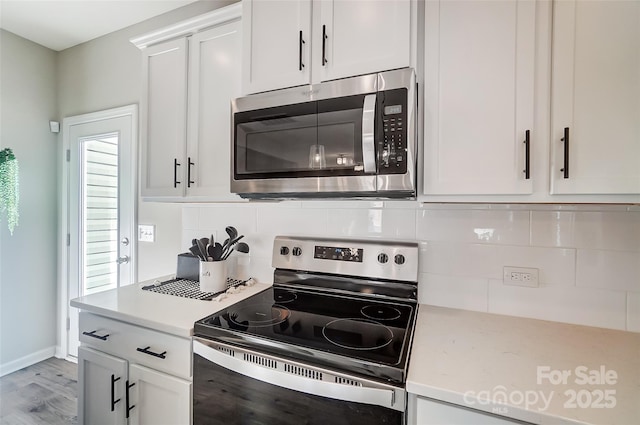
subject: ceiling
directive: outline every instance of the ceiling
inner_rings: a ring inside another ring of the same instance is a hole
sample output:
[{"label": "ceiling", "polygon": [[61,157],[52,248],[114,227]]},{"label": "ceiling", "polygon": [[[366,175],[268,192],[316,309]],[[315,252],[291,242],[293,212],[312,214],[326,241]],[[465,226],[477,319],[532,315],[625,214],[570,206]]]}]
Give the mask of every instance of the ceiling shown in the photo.
[{"label": "ceiling", "polygon": [[15,34],[56,51],[60,51],[126,27],[191,3],[197,0],[0,0],[0,27]]}]

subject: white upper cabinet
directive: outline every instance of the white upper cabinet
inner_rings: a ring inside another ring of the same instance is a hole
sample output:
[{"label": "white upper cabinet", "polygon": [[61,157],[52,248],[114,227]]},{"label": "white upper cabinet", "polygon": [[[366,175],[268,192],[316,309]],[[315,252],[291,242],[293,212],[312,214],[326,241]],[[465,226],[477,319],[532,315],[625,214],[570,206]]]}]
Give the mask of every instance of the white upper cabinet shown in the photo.
[{"label": "white upper cabinet", "polygon": [[172,201],[239,200],[237,196],[230,193],[229,185],[230,177],[231,100],[240,95],[241,51],[241,4],[235,4],[132,40],[143,51],[144,91],[141,106],[142,147],[141,152],[141,195],[145,200]]},{"label": "white upper cabinet", "polygon": [[314,3],[314,56],[312,61],[314,73],[318,72],[320,81],[331,80],[410,66],[411,30],[411,5],[409,0],[381,1],[324,0]]},{"label": "white upper cabinet", "polygon": [[240,77],[241,23],[237,21],[195,34],[189,40],[189,88],[187,166],[187,184],[186,193],[188,197],[207,197],[213,195],[225,195],[238,199],[236,195],[230,194],[230,175],[231,99],[240,96]]},{"label": "white upper cabinet", "polygon": [[533,0],[457,1],[425,1],[424,112],[424,191],[425,195],[499,195],[530,194],[533,190],[532,162],[542,160],[533,156],[532,144],[544,142],[545,138],[534,130],[535,25],[536,5]]},{"label": "white upper cabinet", "polygon": [[[553,12],[552,103],[551,166],[551,190],[553,194],[640,194],[640,1],[555,1]],[[568,148],[563,140],[568,132]]]},{"label": "white upper cabinet", "polygon": [[410,0],[366,1],[338,0],[243,0],[243,93],[248,94],[377,72],[411,66],[411,50],[416,47],[411,34],[415,26],[411,18],[412,9],[416,3]]},{"label": "white upper cabinet", "polygon": [[310,65],[311,51],[311,0],[264,0],[252,1],[243,0],[243,7],[243,92],[253,93],[293,86],[309,84],[311,71]]},{"label": "white upper cabinet", "polygon": [[182,38],[143,49],[143,74],[146,78],[143,88],[143,101],[141,107],[142,165],[141,176],[141,196],[180,196],[183,192],[182,174],[186,165],[184,161],[184,149],[186,138],[187,74],[187,40]]}]

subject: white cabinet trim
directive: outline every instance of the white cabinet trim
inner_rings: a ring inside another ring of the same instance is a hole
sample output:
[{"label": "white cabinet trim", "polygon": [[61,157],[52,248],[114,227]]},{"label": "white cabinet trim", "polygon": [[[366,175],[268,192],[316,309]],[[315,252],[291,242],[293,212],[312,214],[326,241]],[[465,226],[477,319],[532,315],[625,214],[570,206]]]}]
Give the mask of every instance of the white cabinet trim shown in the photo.
[{"label": "white cabinet trim", "polygon": [[157,43],[179,37],[193,34],[201,30],[236,19],[240,19],[242,15],[242,8],[241,1],[229,6],[217,9],[213,11],[178,23],[146,34],[131,38],[129,41],[141,50]]}]

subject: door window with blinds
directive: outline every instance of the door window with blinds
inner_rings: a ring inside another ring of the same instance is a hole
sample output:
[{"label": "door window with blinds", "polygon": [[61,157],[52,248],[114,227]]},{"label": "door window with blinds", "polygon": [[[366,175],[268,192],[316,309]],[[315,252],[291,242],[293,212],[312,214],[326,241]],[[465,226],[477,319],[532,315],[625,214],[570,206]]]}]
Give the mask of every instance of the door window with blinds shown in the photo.
[{"label": "door window with blinds", "polygon": [[83,140],[81,144],[81,178],[82,204],[81,211],[83,227],[82,237],[83,254],[81,270],[83,274],[84,290],[85,295],[117,287],[118,281],[118,267],[117,263],[118,253],[118,133]]}]

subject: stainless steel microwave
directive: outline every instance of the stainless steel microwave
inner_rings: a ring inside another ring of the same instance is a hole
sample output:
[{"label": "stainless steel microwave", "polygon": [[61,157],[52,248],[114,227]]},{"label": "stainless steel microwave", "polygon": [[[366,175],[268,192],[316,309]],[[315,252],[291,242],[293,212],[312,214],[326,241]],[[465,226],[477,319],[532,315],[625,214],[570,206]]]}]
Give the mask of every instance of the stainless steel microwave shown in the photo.
[{"label": "stainless steel microwave", "polygon": [[416,117],[417,101],[415,73],[411,68],[391,71],[253,95],[236,99],[232,102],[233,128],[231,156],[231,191],[245,198],[301,198],[356,197],[411,198],[416,195]]}]

